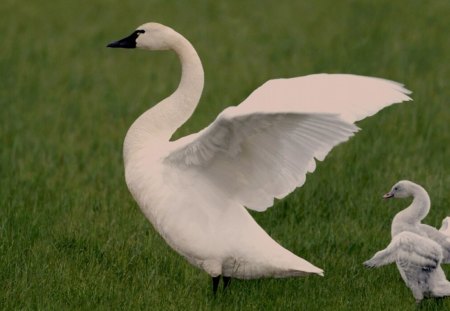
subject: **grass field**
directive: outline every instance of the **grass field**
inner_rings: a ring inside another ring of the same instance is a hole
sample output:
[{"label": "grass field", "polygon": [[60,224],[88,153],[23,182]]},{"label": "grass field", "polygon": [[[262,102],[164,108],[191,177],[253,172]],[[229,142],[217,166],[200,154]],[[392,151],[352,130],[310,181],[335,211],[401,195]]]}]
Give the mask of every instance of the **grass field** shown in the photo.
[{"label": "grass field", "polygon": [[[89,2],[61,1],[2,0],[0,6],[1,49],[0,54],[0,310],[7,310],[273,310],[415,310],[414,300],[394,266],[367,271],[361,263],[389,243],[391,218],[407,201],[384,202],[379,198],[399,179],[415,180],[429,190],[433,205],[427,223],[439,226],[442,218],[450,214],[450,86],[450,4],[447,0],[425,1],[248,1],[244,2],[218,1],[127,1],[98,0]],[[203,61],[206,77],[205,91],[194,117],[177,132],[176,137],[197,131],[209,124],[223,108],[239,103],[254,89],[270,78],[297,76],[320,72],[344,72],[382,77],[403,82],[413,93],[414,102],[393,106],[358,124],[363,130],[348,142],[336,148],[307,180],[306,184],[267,212],[253,215],[265,230],[284,246],[325,270],[325,277],[233,281],[229,290],[213,298],[210,292],[210,279],[205,273],[192,267],[167,246],[143,216],[127,191],[123,176],[122,143],[128,127],[138,115],[177,88],[180,71],[175,54],[105,49],[106,44],[127,35],[137,26],[148,21],[157,21],[171,26],[186,36],[197,49]],[[450,299],[423,301],[418,310],[442,310],[450,307]]]}]

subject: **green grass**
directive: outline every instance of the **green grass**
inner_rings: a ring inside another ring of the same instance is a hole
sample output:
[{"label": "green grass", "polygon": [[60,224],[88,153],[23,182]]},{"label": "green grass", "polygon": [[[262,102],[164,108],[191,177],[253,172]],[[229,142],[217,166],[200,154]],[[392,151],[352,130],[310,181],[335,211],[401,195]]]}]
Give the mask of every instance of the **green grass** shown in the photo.
[{"label": "green grass", "polygon": [[[450,39],[450,5],[448,1],[248,1],[244,3],[227,1],[120,1],[102,0],[86,2],[66,1],[3,0],[0,4],[1,19],[0,86],[0,310],[178,310],[182,309],[257,310],[415,310],[414,300],[393,265],[373,271],[364,269],[361,263],[389,242],[391,218],[407,201],[383,202],[379,197],[399,179],[412,179],[429,189],[433,204],[427,223],[439,226],[442,218],[450,214],[450,144]],[[358,124],[364,130],[348,142],[336,148],[308,179],[304,186],[266,212],[253,215],[266,231],[285,247],[325,269],[325,277],[233,281],[229,290],[212,299],[209,276],[187,263],[168,247],[142,215],[125,187],[121,154],[123,138],[128,127],[139,114],[175,89],[181,72],[175,54],[105,49],[106,44],[127,34],[146,21],[158,21],[171,26],[186,36],[196,47],[203,61],[206,75],[205,91],[194,117],[177,132],[177,137],[199,130],[211,122],[223,108],[237,104],[254,89],[270,78],[298,76],[319,72],[342,72],[377,76],[403,82],[413,91],[414,102],[391,107]],[[418,310],[438,310],[450,308],[450,300],[422,302]]]}]

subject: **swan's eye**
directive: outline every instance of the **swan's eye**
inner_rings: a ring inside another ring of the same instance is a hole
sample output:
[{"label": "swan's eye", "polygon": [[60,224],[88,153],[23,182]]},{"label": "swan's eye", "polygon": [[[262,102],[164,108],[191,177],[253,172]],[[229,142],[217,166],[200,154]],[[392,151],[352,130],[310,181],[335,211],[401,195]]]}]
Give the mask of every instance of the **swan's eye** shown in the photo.
[{"label": "swan's eye", "polygon": [[145,30],[136,30],[135,33],[139,35],[140,34],[145,33]]},{"label": "swan's eye", "polygon": [[394,190],[396,191],[400,188],[397,187],[395,187]]}]

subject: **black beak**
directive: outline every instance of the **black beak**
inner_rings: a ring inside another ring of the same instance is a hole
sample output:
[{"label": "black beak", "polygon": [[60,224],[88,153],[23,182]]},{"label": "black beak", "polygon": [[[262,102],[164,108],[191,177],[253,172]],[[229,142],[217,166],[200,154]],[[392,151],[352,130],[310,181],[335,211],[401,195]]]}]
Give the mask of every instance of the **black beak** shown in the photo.
[{"label": "black beak", "polygon": [[129,36],[120,40],[113,42],[107,45],[107,47],[114,48],[136,48],[136,40],[139,34],[135,31]]}]

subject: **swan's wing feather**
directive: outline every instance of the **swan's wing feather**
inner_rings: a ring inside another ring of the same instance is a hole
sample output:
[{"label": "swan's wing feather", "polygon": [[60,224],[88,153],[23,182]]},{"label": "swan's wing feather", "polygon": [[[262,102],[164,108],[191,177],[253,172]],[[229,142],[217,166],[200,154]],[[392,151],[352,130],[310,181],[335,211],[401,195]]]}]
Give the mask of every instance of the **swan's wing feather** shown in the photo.
[{"label": "swan's wing feather", "polygon": [[281,198],[303,184],[307,172],[312,172],[315,167],[314,159],[323,160],[326,155],[335,145],[348,139],[357,129],[352,123],[375,113],[387,105],[411,99],[405,94],[410,92],[397,83],[377,78],[339,74],[318,74],[302,77],[270,80],[256,90],[237,107],[231,107],[222,112],[211,125],[199,133],[173,143],[173,150],[164,160],[172,165],[178,165],[198,171],[242,204],[251,209],[261,211],[272,205],[274,198]]},{"label": "swan's wing feather", "polygon": [[405,231],[400,233],[394,237],[386,249],[378,252],[370,259],[364,263],[365,266],[370,267],[378,267],[395,262],[398,262],[404,268],[408,267],[416,269],[419,268],[424,271],[431,271],[437,267],[442,259],[442,249],[438,244],[430,239],[421,236],[414,233]]},{"label": "swan's wing feather", "polygon": [[312,172],[315,168],[315,159],[322,160],[333,147],[341,142],[345,141],[357,131],[357,127],[341,120],[338,116],[325,114],[277,113],[244,113],[235,106],[227,109],[208,127],[185,142],[178,143],[176,148],[164,159],[171,165],[178,165],[188,169],[196,170],[221,189],[231,198],[250,209],[262,211],[271,206],[274,198],[281,198],[303,184],[307,172]]},{"label": "swan's wing feather", "polygon": [[428,238],[432,239],[434,241],[442,247],[443,257],[443,262],[445,263],[449,263],[450,261],[450,236],[449,236],[433,227],[422,223],[421,228],[424,231]]},{"label": "swan's wing feather", "polygon": [[252,93],[239,106],[246,109],[252,108],[267,112],[282,111],[314,112],[340,114],[341,118],[351,123],[358,121],[374,114],[383,108],[393,104],[411,100],[407,94],[412,93],[403,87],[403,85],[393,81],[378,78],[346,74],[315,74],[306,76],[284,79],[276,79],[268,81]]}]

